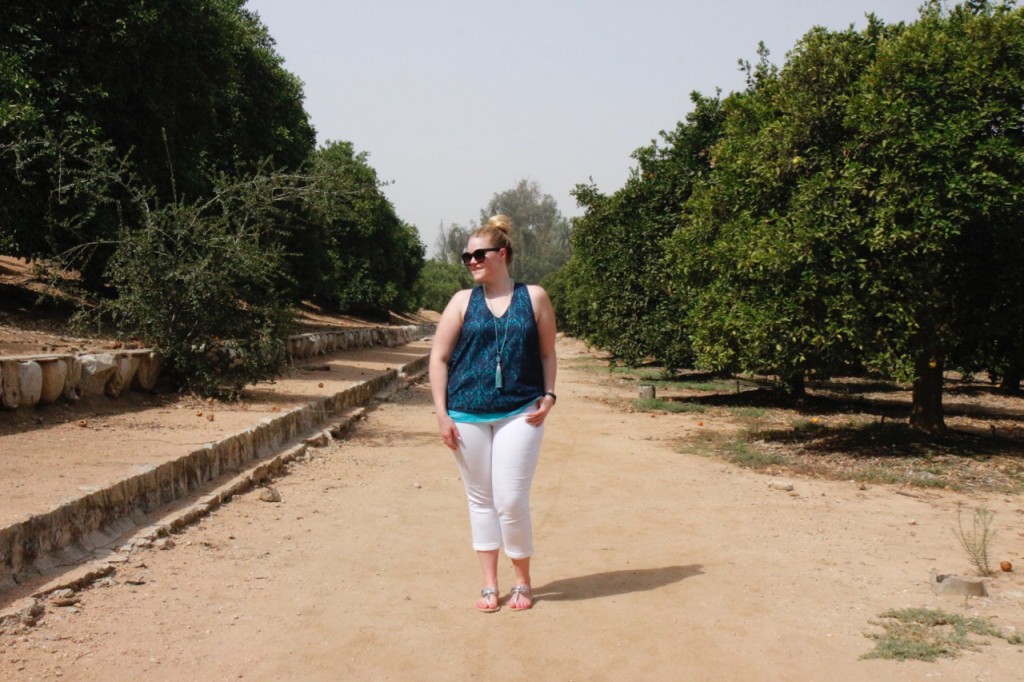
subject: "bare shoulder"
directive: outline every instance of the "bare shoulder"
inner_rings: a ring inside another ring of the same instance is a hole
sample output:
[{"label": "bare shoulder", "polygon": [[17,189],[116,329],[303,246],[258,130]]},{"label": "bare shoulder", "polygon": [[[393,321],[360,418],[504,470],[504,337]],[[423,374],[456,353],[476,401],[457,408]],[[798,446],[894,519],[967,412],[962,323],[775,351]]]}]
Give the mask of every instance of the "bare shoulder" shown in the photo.
[{"label": "bare shoulder", "polygon": [[472,293],[472,289],[464,289],[455,293],[449,301],[442,314],[442,322],[453,320],[458,320],[460,324],[468,308],[470,298]]},{"label": "bare shoulder", "polygon": [[539,285],[528,284],[527,287],[531,300],[535,303],[543,302],[549,300],[549,297],[545,289]]},{"label": "bare shoulder", "polygon": [[460,290],[453,295],[450,301],[449,305],[463,305],[468,302],[468,301],[471,296],[473,289],[464,289]]},{"label": "bare shoulder", "polygon": [[527,285],[531,303],[535,311],[538,316],[546,316],[552,312],[552,303],[545,289],[538,285]]}]

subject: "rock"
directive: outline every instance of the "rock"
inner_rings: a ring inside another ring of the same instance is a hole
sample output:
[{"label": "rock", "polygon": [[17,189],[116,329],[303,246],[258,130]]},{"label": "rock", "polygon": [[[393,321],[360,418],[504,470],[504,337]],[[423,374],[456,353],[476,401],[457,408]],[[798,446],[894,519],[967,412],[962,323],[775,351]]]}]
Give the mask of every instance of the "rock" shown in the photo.
[{"label": "rock", "polygon": [[80,356],[82,368],[80,390],[82,397],[93,397],[105,395],[107,385],[117,371],[117,363],[114,356],[108,353],[100,353],[98,354],[87,354]]},{"label": "rock", "polygon": [[789,483],[778,481],[771,481],[767,484],[769,489],[787,492],[791,492],[794,491],[794,486]]},{"label": "rock", "polygon": [[67,374],[64,389],[64,398],[70,401],[74,401],[80,398],[82,370],[82,365],[80,359],[76,356],[66,359]]},{"label": "rock", "polygon": [[156,386],[162,364],[162,358],[154,351],[135,355],[139,362],[132,381],[132,388],[144,391],[152,391]]},{"label": "rock", "polygon": [[20,391],[19,362],[15,360],[0,360],[0,405],[8,409],[17,409],[20,403]]},{"label": "rock", "polygon": [[35,599],[30,606],[23,609],[19,614],[19,620],[24,627],[33,627],[46,610],[40,600]]},{"label": "rock", "polygon": [[965,604],[970,596],[983,597],[988,596],[987,588],[984,582],[979,580],[969,580],[953,574],[943,575],[932,570],[930,574],[930,588],[935,595],[963,597]]},{"label": "rock", "polygon": [[34,361],[19,362],[18,377],[20,388],[20,396],[19,407],[30,407],[38,404],[42,393],[42,384],[43,378],[42,369],[38,363]]},{"label": "rock", "polygon": [[164,537],[165,538],[160,538],[153,543],[153,547],[159,550],[167,550],[171,549],[176,546],[175,542],[172,538]]},{"label": "rock", "polygon": [[267,486],[260,491],[259,498],[260,500],[266,502],[278,503],[282,500],[281,496],[274,486]]},{"label": "rock", "polygon": [[117,398],[122,391],[129,389],[140,364],[139,358],[133,354],[119,354],[115,360],[116,369],[114,374],[108,382],[105,388],[105,392],[108,397]]},{"label": "rock", "polygon": [[40,404],[52,404],[64,394],[65,386],[67,381],[68,369],[67,358],[56,358],[40,362],[42,377],[41,393],[39,401]]}]

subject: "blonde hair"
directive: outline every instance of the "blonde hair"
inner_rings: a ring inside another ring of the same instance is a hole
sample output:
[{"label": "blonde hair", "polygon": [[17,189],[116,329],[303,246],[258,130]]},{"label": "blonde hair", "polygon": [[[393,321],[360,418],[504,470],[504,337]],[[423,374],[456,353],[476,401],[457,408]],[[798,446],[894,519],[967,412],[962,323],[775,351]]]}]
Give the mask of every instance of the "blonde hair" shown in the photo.
[{"label": "blonde hair", "polygon": [[506,249],[506,263],[511,265],[513,257],[513,249],[510,234],[512,227],[511,219],[506,215],[500,213],[489,218],[487,222],[472,232],[471,236],[484,238],[489,240],[496,247]]}]

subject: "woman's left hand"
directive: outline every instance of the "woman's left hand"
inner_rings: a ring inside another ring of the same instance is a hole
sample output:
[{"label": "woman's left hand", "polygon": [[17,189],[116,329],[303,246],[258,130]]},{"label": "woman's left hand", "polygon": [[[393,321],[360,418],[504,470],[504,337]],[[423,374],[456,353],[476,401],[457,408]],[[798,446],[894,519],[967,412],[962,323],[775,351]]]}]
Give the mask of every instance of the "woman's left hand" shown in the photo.
[{"label": "woman's left hand", "polygon": [[544,395],[538,402],[538,409],[526,415],[526,422],[534,426],[540,426],[544,421],[547,415],[555,404],[555,400],[550,395]]}]

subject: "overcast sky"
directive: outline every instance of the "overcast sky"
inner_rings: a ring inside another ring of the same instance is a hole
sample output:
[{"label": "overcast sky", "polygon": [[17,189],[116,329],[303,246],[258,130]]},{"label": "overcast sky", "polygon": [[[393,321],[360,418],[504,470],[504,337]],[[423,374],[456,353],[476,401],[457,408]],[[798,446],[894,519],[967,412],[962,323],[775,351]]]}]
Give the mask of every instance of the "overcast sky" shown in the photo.
[{"label": "overcast sky", "polygon": [[756,61],[758,41],[763,41],[778,65],[800,37],[816,24],[838,30],[864,27],[869,11],[888,23],[915,21],[921,0],[364,0],[249,0],[247,7],[260,15],[288,69],[303,81],[307,108],[320,141],[350,140],[389,185],[385,190],[401,219],[418,227],[424,243],[433,251],[441,223],[467,225],[494,196],[527,178],[553,197],[565,217],[581,214],[570,193],[575,184],[593,181],[603,193],[620,189],[633,165],[632,152],[673,127],[692,109],[688,94],[740,91],[744,83],[738,60]]}]

